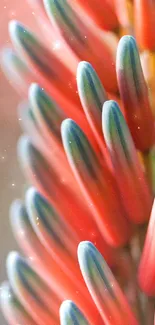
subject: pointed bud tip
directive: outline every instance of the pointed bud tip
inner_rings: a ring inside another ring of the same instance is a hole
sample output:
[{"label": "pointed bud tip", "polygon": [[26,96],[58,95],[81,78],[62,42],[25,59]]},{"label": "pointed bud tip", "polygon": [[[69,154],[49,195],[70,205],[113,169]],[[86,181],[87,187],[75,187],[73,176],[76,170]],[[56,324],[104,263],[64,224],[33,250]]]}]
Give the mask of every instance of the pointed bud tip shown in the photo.
[{"label": "pointed bud tip", "polygon": [[9,34],[11,38],[13,38],[17,36],[18,37],[20,37],[22,32],[23,34],[25,30],[25,29],[23,25],[19,21],[15,20],[11,20],[8,25]]},{"label": "pointed bud tip", "polygon": [[4,64],[7,62],[8,64],[8,61],[12,60],[13,57],[14,59],[15,53],[13,50],[14,49],[9,48],[5,47],[7,48],[3,48],[0,52],[0,61],[3,65]]},{"label": "pointed bud tip", "polygon": [[69,118],[68,118],[64,120],[63,121],[61,124],[61,130],[62,138],[66,136],[71,129],[76,127],[76,123],[74,122],[75,121]]},{"label": "pointed bud tip", "polygon": [[40,84],[38,84],[34,82],[32,83],[31,84],[29,88],[29,95],[30,99],[34,97],[38,97],[37,96],[39,93],[41,89],[39,85]]},{"label": "pointed bud tip", "polygon": [[66,300],[64,301],[63,301],[60,307],[60,313],[61,315],[65,315],[67,313],[65,312],[69,313],[73,310],[71,309],[76,305],[70,300]]},{"label": "pointed bud tip", "polygon": [[19,139],[17,143],[17,152],[20,158],[21,157],[26,157],[27,154],[28,156],[29,150],[32,146],[33,146],[31,142],[30,137],[25,134],[23,134]]},{"label": "pointed bud tip", "polygon": [[39,195],[40,197],[40,195],[36,188],[34,187],[30,187],[26,192],[25,198],[26,204],[26,206],[29,206],[30,203],[35,200],[35,197],[36,199]]},{"label": "pointed bud tip", "polygon": [[81,73],[82,75],[84,71],[90,68],[92,68],[92,66],[89,62],[85,61],[80,61],[77,67],[77,77],[81,75]]},{"label": "pointed bud tip", "polygon": [[14,280],[15,280],[14,275],[13,275],[16,271],[18,268],[21,258],[20,254],[16,251],[10,251],[8,255],[6,261],[6,267],[9,279],[10,279],[14,278]]},{"label": "pointed bud tip", "polygon": [[102,118],[103,128],[103,130],[105,125],[111,118],[112,117],[113,117],[120,113],[121,113],[121,112],[118,105],[116,101],[112,100],[109,100],[105,102],[103,106],[102,114]]},{"label": "pointed bud tip", "polygon": [[82,101],[81,95],[83,98],[83,93],[85,94],[84,97],[86,96],[85,92],[87,93],[89,90],[90,84],[89,86],[90,81],[89,79],[91,74],[92,78],[95,72],[92,66],[89,62],[85,61],[81,61],[78,65],[77,70],[77,83],[79,94]]},{"label": "pointed bud tip", "polygon": [[[136,59],[137,58],[138,50],[137,44],[135,39],[133,36],[129,35],[124,35],[120,40],[118,44],[117,52],[116,65],[116,69],[118,74],[120,69],[124,71],[124,69],[130,67],[133,63],[132,67],[135,68],[134,66],[137,61],[132,63],[133,58],[133,53]],[[130,56],[130,61],[129,59]],[[119,78],[119,75],[118,76]]]},{"label": "pointed bud tip", "polygon": [[131,47],[131,46],[133,47],[137,47],[136,39],[132,36],[130,35],[126,35],[122,37],[119,42],[118,47],[118,53],[120,53],[120,51],[125,51]]},{"label": "pointed bud tip", "polygon": [[87,257],[87,256],[91,251],[94,247],[94,246],[91,242],[87,241],[83,241],[79,243],[78,248],[78,259],[82,261],[82,260],[85,261]]},{"label": "pointed bud tip", "polygon": [[73,301],[69,300],[67,300],[63,302],[60,307],[60,319],[61,325],[65,325],[73,323],[87,325],[88,323],[85,318],[84,316],[78,308]]},{"label": "pointed bud tip", "polygon": [[15,225],[14,224],[14,220],[20,211],[23,207],[23,205],[22,201],[23,200],[17,199],[13,201],[10,207],[9,212],[10,220],[11,224]]}]

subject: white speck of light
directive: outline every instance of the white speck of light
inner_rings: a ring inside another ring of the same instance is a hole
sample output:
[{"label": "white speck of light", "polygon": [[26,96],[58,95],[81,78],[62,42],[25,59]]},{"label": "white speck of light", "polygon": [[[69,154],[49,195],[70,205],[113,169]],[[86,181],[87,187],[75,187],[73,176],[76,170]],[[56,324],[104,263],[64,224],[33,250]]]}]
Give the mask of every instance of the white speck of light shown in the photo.
[{"label": "white speck of light", "polygon": [[61,48],[61,44],[60,40],[56,40],[53,45],[53,49],[54,51],[60,49]]}]

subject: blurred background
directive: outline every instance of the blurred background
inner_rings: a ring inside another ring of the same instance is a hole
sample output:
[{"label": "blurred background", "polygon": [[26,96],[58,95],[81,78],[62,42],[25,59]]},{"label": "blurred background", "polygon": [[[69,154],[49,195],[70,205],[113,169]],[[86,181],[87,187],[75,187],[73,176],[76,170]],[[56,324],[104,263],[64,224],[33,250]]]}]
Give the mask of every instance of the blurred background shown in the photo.
[{"label": "blurred background", "polygon": [[[24,185],[24,181],[17,158],[16,151],[16,144],[21,132],[17,114],[17,106],[20,99],[4,76],[0,68],[0,282],[6,280],[5,262],[7,254],[11,250],[17,249],[10,227],[9,218],[9,209],[10,205],[13,200],[22,197]],[[12,19],[17,19],[35,28],[34,17],[35,13],[31,11],[26,2],[26,0],[22,1],[16,0],[0,0],[0,50],[6,46],[10,46],[10,40],[8,34],[8,21]],[[0,312],[0,325],[6,325],[6,324]]]}]

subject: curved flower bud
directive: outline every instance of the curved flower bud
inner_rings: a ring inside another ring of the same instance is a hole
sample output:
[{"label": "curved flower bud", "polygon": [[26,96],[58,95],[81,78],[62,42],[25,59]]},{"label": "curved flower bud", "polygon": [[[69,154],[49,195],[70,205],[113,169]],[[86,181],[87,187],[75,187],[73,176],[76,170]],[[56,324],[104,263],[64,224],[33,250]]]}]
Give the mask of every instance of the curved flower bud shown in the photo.
[{"label": "curved flower bud", "polygon": [[67,119],[62,124],[62,137],[65,150],[71,167],[85,198],[90,204],[94,219],[100,230],[103,236],[110,245],[115,246],[123,245],[128,240],[130,232],[130,227],[122,211],[116,189],[115,182],[107,167],[103,168],[83,132],[73,120]]},{"label": "curved flower bud", "polygon": [[103,131],[106,143],[111,157],[112,163],[114,167],[114,173],[117,183],[122,201],[127,214],[128,218],[135,223],[142,223],[146,222],[149,218],[152,204],[152,198],[151,193],[144,175],[144,173],[138,157],[137,152],[135,147],[127,125],[123,116],[116,102],[114,101],[107,101],[103,107],[103,116],[102,120],[103,126]]},{"label": "curved flower bud", "polygon": [[135,30],[136,38],[140,47],[144,50],[145,49],[149,49],[147,50],[154,51],[155,49],[155,32],[154,34],[155,28],[155,5],[154,1],[150,0],[135,0],[134,3],[135,24]]},{"label": "curved flower bud", "polygon": [[72,324],[81,325],[89,325],[89,324],[82,313],[81,312],[78,308],[72,301],[67,300],[63,302],[60,308],[60,321],[61,325],[67,325]]},{"label": "curved flower bud", "polygon": [[60,167],[60,161],[57,167],[49,164],[45,157],[38,151],[28,138],[22,137],[19,143],[19,156],[22,163],[22,167],[26,175],[31,181],[39,190],[49,201],[53,206],[64,218],[67,222],[71,224],[81,240],[86,239],[85,228],[87,226],[87,239],[93,241],[101,251],[109,263],[113,264],[115,254],[114,254],[105,241],[95,223],[92,219],[92,214],[88,206],[83,200],[80,193],[76,193],[77,187],[76,189],[75,184],[73,189],[73,183],[68,184],[68,179],[64,177],[64,173]]},{"label": "curved flower bud", "polygon": [[33,188],[28,190],[26,197],[26,206],[30,220],[31,224],[39,239],[43,245],[54,259],[61,265],[63,270],[66,269],[68,274],[73,278],[76,276],[77,282],[80,277],[76,263],[76,252],[79,241],[77,234],[71,226],[63,219],[49,202]]},{"label": "curved flower bud", "polygon": [[80,62],[77,71],[77,80],[78,92],[80,97],[81,103],[85,113],[94,135],[96,139],[103,154],[104,155],[106,155],[105,143],[103,138],[101,121],[102,115],[102,108],[104,103],[107,99],[107,96],[105,91],[98,76],[93,68],[90,63],[83,61],[84,62]]},{"label": "curved flower bud", "polygon": [[111,50],[109,45],[104,41],[103,37],[100,37],[99,33],[95,32],[79,17],[74,10],[66,0],[44,0],[45,7],[48,15],[50,19],[54,24],[61,34],[64,39],[72,50],[73,50],[80,60],[85,60],[91,63],[94,67],[102,81],[104,86],[106,90],[113,92],[117,92],[117,84],[115,72],[115,67],[114,58]]},{"label": "curved flower bud", "polygon": [[28,88],[31,82],[35,80],[36,78],[35,74],[33,74],[33,73],[25,63],[13,50],[9,48],[4,48],[1,54],[1,66],[4,73],[11,84],[19,94],[21,97],[21,93],[23,96],[27,95]]},{"label": "curved flower bud", "polygon": [[102,256],[91,242],[80,242],[78,249],[78,258],[80,266],[81,271],[89,291],[100,313],[105,324],[114,325],[114,324],[123,325],[123,324],[130,325],[138,325],[138,322],[135,317],[131,310],[129,305],[125,297],[118,284]]},{"label": "curved flower bud", "polygon": [[149,100],[148,91],[144,77],[141,65],[138,51],[136,43],[132,36],[124,36],[120,41],[118,46],[117,55],[117,59],[116,63],[117,71],[118,82],[122,100],[124,105],[125,113],[130,130],[137,148],[142,151],[146,151],[153,145],[155,140],[154,121],[153,115],[151,109]]},{"label": "curved flower bud", "polygon": [[[10,36],[15,47],[20,56],[23,57],[28,65],[36,75],[38,81],[53,97],[63,107],[67,109],[67,105],[74,105],[80,108],[79,104],[79,100],[76,91],[77,89],[76,84],[76,80],[74,76],[70,71],[57,57],[54,51],[51,51],[42,44],[34,34],[21,24],[16,21],[11,21],[9,25],[9,30]],[[68,80],[67,84],[64,80]]]},{"label": "curved flower bud", "polygon": [[[118,20],[116,14],[114,10],[110,4],[108,0],[105,0],[101,2],[100,0],[89,0],[89,2],[87,1],[78,0],[77,2],[84,10],[89,17],[102,29],[109,31],[109,30],[114,31],[118,28]],[[71,4],[75,4],[73,0],[70,0]]]},{"label": "curved flower bud", "polygon": [[27,325],[37,325],[31,317],[25,310],[22,305],[16,297],[12,289],[9,284],[10,283],[3,283],[1,287],[0,302],[1,308],[4,315],[9,324],[14,325],[18,324]]},{"label": "curved flower bud", "polygon": [[21,302],[28,313],[30,313],[32,317],[38,325],[42,325],[45,324],[49,325],[53,322],[58,323],[58,318],[57,311],[59,307],[60,301],[58,297],[54,293],[32,269],[28,263],[16,252],[9,253],[7,260],[7,271],[10,283],[17,297]]},{"label": "curved flower bud", "polygon": [[139,284],[141,288],[146,294],[150,296],[154,296],[155,294],[155,265],[154,261],[155,249],[155,200],[154,202],[149,223],[148,227],[145,241],[141,259],[140,262],[138,273],[138,278]]}]

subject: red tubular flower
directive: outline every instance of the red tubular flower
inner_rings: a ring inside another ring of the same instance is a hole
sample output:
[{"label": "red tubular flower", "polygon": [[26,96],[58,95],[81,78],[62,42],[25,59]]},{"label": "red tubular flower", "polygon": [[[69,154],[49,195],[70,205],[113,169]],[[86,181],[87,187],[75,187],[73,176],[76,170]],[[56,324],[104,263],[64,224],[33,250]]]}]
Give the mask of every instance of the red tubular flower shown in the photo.
[{"label": "red tubular flower", "polygon": [[[105,30],[113,30],[117,29],[118,25],[118,22],[115,11],[114,10],[110,4],[108,0],[101,1],[97,0],[93,0],[87,1],[77,0],[79,1],[76,1],[84,10],[89,17],[95,21],[95,22],[99,27],[104,29]],[[75,1],[74,0],[70,0],[70,2],[73,6],[75,5]]]},{"label": "red tubular flower", "polygon": [[118,80],[119,88],[125,111],[125,115],[135,143],[137,148],[142,151],[147,151],[153,145],[155,140],[154,123],[154,119],[150,104],[148,91],[141,66],[139,55],[136,43],[132,36],[124,36],[120,41],[118,48],[117,55],[117,76]]},{"label": "red tubular flower", "polygon": [[[18,153],[22,169],[30,186],[22,201],[16,200],[11,207],[10,216],[13,233],[25,258],[14,252],[10,253],[7,260],[7,272],[9,282],[2,284],[0,299],[1,308],[6,319],[10,325],[76,325],[153,325],[154,311],[152,304],[155,294],[155,264],[153,258],[155,254],[154,235],[155,205],[149,220],[155,187],[155,170],[154,166],[155,154],[155,129],[153,111],[155,101],[154,90],[154,28],[155,6],[152,1],[136,0],[27,0],[34,12],[41,31],[40,35],[35,35],[20,23],[16,21],[10,23],[9,30],[14,49],[4,49],[1,56],[2,67],[5,73],[22,98],[18,110],[24,135],[18,143]],[[137,35],[137,45],[133,36],[123,36],[118,45],[119,37],[128,33]],[[147,233],[141,260],[140,259],[145,233]],[[136,276],[139,260],[138,284]],[[142,51],[139,56],[138,45]],[[140,59],[142,57],[143,74]],[[144,293],[151,297],[144,298]]]},{"label": "red tubular flower", "polygon": [[140,263],[139,268],[138,278],[140,286],[144,292],[148,295],[154,296],[155,294],[155,272],[154,255],[155,249],[154,251],[155,243],[155,204],[154,202],[150,219],[145,242],[143,251]]},{"label": "red tubular flower", "polygon": [[143,50],[146,49],[153,51],[155,50],[155,32],[154,34],[155,28],[155,5],[154,1],[150,0],[135,0],[134,3],[134,14],[136,18],[135,21],[135,32],[137,40],[139,45]]},{"label": "red tubular flower", "polygon": [[[120,193],[125,210],[129,219],[135,223],[145,223],[149,218],[151,210],[152,202],[152,196],[143,172],[142,166],[141,165],[131,136],[128,127],[122,114],[116,102],[114,101],[106,101],[103,107],[103,113],[102,117],[103,131],[106,143],[109,150],[112,162],[114,169],[114,173]],[[134,205],[130,204],[134,201]]]}]

